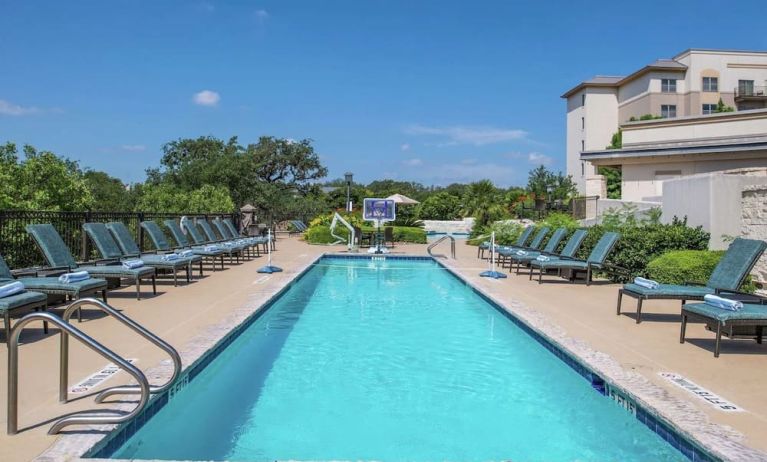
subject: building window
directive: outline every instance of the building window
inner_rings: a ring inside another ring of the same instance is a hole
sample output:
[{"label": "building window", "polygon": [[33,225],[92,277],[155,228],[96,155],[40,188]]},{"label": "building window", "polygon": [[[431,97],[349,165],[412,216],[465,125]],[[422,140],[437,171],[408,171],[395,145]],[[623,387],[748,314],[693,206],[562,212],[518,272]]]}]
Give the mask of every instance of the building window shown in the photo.
[{"label": "building window", "polygon": [[718,77],[703,77],[702,82],[702,90],[705,92],[718,92]]},{"label": "building window", "polygon": [[677,80],[675,79],[661,79],[661,91],[665,93],[676,93],[677,91]]},{"label": "building window", "polygon": [[585,174],[585,166],[584,162],[581,162],[581,176],[584,176]]},{"label": "building window", "polygon": [[582,94],[581,101],[582,106],[585,106],[585,102],[586,96],[585,94]]},{"label": "building window", "polygon": [[585,142],[583,139],[581,142],[581,151],[585,151]]},{"label": "building window", "polygon": [[717,104],[703,104],[702,107],[702,114],[710,114],[715,113],[717,108]]},{"label": "building window", "polygon": [[738,96],[754,96],[754,80],[738,80]]},{"label": "building window", "polygon": [[661,117],[664,118],[675,118],[676,116],[676,105],[661,105]]},{"label": "building window", "polygon": [[583,117],[581,118],[582,126],[582,130],[585,129],[585,117]]}]

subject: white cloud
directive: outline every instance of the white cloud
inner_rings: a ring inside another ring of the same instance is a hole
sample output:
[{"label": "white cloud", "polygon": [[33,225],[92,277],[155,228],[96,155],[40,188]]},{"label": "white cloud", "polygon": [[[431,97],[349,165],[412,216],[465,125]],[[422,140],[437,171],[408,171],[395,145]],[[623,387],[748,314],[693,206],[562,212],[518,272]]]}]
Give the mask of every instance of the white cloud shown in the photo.
[{"label": "white cloud", "polygon": [[456,162],[446,163],[426,164],[418,158],[418,164],[402,163],[413,168],[413,172],[406,176],[428,184],[446,185],[458,182],[471,182],[483,179],[489,179],[499,186],[507,186],[518,183],[523,180],[519,177],[520,170],[510,165],[491,162],[482,163],[472,159],[466,159]]},{"label": "white cloud", "polygon": [[206,1],[201,1],[197,6],[199,10],[207,12],[213,12],[217,9],[213,3]]},{"label": "white cloud", "polygon": [[125,151],[135,152],[139,152],[147,150],[145,145],[136,144],[134,145],[121,145],[120,148],[121,149]]},{"label": "white cloud", "polygon": [[262,23],[270,17],[269,13],[266,10],[262,9],[258,9],[260,10],[256,10],[254,14],[256,18],[259,23]]},{"label": "white cloud", "polygon": [[29,115],[36,114],[42,112],[40,108],[34,107],[26,107],[14,104],[8,101],[0,99],[0,115],[19,116]]},{"label": "white cloud", "polygon": [[411,158],[413,159],[408,159],[404,161],[403,162],[404,165],[409,166],[419,166],[423,164],[422,160],[418,158]]},{"label": "white cloud", "polygon": [[411,148],[410,144],[406,143],[405,143],[401,145],[400,148],[401,151],[407,151]]},{"label": "white cloud", "polygon": [[530,164],[541,165],[550,165],[553,161],[552,157],[536,152],[530,152],[528,155],[528,161]]},{"label": "white cloud", "polygon": [[420,125],[411,125],[405,129],[405,133],[415,135],[435,136],[444,138],[445,142],[439,144],[443,146],[461,144],[472,144],[478,146],[525,139],[529,133],[520,129],[508,129],[492,127],[473,127],[461,126],[439,127],[431,127]]},{"label": "white cloud", "polygon": [[208,90],[203,90],[193,95],[193,100],[195,104],[203,106],[215,106],[219,103],[220,99],[220,94],[214,91]]}]

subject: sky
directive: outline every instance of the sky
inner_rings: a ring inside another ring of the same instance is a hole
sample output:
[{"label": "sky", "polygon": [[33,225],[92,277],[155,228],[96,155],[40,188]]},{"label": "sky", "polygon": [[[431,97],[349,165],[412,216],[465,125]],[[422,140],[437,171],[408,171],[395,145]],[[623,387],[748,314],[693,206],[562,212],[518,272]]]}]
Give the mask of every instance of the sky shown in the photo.
[{"label": "sky", "polygon": [[439,185],[489,178],[500,186],[525,185],[528,171],[541,163],[555,170],[565,170],[565,103],[560,94],[595,74],[626,75],[659,58],[669,58],[688,48],[767,49],[762,1],[717,2],[708,0],[623,2],[581,1],[370,1],[144,0],[84,1],[0,0],[0,141],[32,145],[79,161],[82,167],[103,170],[128,182],[144,181],[146,168],[159,166],[163,143],[180,138],[210,135],[247,144],[265,135],[296,139],[310,138],[333,179],[350,170],[358,182],[389,178]]}]

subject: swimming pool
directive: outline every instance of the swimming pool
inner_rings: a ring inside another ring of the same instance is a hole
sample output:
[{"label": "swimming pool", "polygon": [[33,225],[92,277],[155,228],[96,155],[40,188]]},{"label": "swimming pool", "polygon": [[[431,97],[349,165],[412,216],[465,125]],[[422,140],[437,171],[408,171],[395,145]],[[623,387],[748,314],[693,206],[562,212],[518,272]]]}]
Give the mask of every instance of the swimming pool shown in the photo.
[{"label": "swimming pool", "polygon": [[97,456],[145,459],[266,461],[271,460],[489,461],[496,460],[557,461],[588,460],[652,461],[685,459],[683,455],[616,404],[599,393],[584,378],[477,293],[433,260],[387,260],[323,258],[241,333],[138,430],[113,450],[102,450]]}]

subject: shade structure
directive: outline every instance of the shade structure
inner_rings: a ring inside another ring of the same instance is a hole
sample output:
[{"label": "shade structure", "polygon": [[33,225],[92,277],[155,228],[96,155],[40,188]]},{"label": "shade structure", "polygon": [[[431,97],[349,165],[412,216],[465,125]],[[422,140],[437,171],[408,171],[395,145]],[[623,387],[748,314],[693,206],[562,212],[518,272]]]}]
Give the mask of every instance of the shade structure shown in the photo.
[{"label": "shade structure", "polygon": [[405,205],[418,204],[419,202],[413,199],[401,194],[394,194],[390,196],[385,199],[393,200],[396,203]]}]

